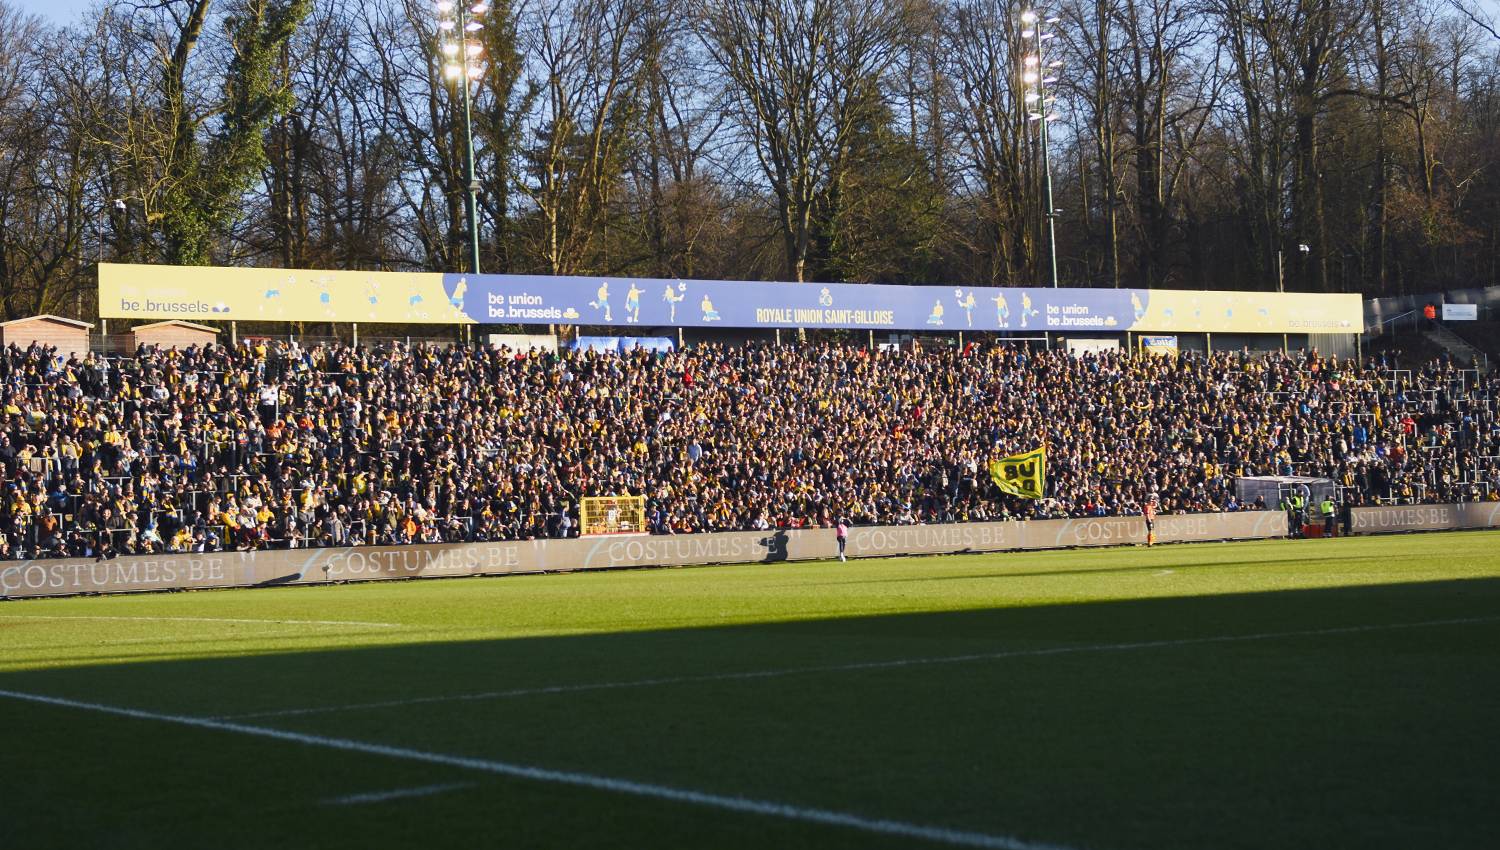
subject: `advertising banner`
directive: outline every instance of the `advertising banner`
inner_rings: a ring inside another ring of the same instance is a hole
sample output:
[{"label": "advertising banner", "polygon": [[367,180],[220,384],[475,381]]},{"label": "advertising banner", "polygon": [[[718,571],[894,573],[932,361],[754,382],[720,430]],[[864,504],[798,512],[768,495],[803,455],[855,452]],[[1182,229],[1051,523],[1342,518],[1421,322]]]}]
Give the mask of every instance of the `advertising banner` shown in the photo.
[{"label": "advertising banner", "polygon": [[634,327],[828,328],[947,331],[1235,332],[1252,333],[1360,333],[1364,325],[1359,295],[1135,289],[926,286],[509,275],[476,275],[100,264],[99,299],[102,318],[420,323],[544,324]]},{"label": "advertising banner", "polygon": [[671,352],[677,347],[672,339],[665,337],[612,337],[580,336],[567,347],[577,350],[630,354],[637,348],[653,352]]},{"label": "advertising banner", "polygon": [[552,334],[488,334],[487,341],[491,346],[500,347],[505,347],[515,352],[522,353],[528,352],[533,349],[546,352],[557,353],[559,349],[557,336]]},{"label": "advertising banner", "polygon": [[[1146,543],[1146,530],[1142,517],[1103,517],[922,526],[851,527],[846,552],[851,556],[878,556],[1028,550],[1139,544]],[[1159,515],[1156,522],[1158,539],[1162,543],[1267,538],[1286,534],[1285,515],[1272,511],[1205,514]]]},{"label": "advertising banner", "polygon": [[117,264],[99,264],[99,302],[101,318],[210,320],[417,323],[471,323],[461,308],[463,300],[451,298],[442,274]]},{"label": "advertising banner", "polygon": [[1139,337],[1139,348],[1144,352],[1157,355],[1168,356],[1176,356],[1178,352],[1178,337],[1174,335],[1143,335]]},{"label": "advertising banner", "polygon": [[1355,532],[1368,534],[1377,533],[1495,528],[1500,526],[1500,502],[1477,503],[1364,507],[1352,509],[1352,527]]},{"label": "advertising banner", "polygon": [[1121,346],[1119,339],[1078,338],[1072,336],[1066,340],[1066,350],[1077,357],[1092,353],[1118,351]]},{"label": "advertising banner", "polygon": [[[838,550],[832,529],[663,536],[606,536],[597,538],[387,547],[362,547],[128,556],[106,561],[64,559],[0,562],[0,597],[12,598],[177,589],[243,587],[429,577],[488,575],[634,567],[776,562],[834,558]],[[846,550],[850,557],[1014,551],[1138,544],[1145,543],[1145,522],[1138,516],[937,525],[851,527]],[[1354,508],[1353,529],[1361,534],[1493,528],[1500,527],[1500,502]],[[1281,537],[1286,533],[1286,516],[1278,511],[1247,511],[1234,513],[1159,515],[1155,526],[1161,543]]]},{"label": "advertising banner", "polygon": [[264,586],[427,577],[494,575],[631,567],[786,561],[833,558],[837,552],[832,530],[807,530],[652,536],[612,535],[592,538],[386,547],[353,547],[125,556],[110,560],[66,559],[0,562],[0,598],[179,589]]},{"label": "advertising banner", "polygon": [[[358,547],[127,556],[107,561],[61,559],[0,563],[0,597],[24,597],[178,589],[269,586],[350,581],[508,574],[633,567],[779,562],[834,558],[838,552],[833,530],[827,529],[655,536],[618,535],[579,539],[383,547]],[[1000,551],[1137,544],[1145,542],[1144,522],[1139,516],[937,525],[851,527],[846,554],[857,557]],[[1285,516],[1278,511],[1214,514],[1162,515],[1156,522],[1161,542],[1224,540],[1279,536],[1285,533]]]}]

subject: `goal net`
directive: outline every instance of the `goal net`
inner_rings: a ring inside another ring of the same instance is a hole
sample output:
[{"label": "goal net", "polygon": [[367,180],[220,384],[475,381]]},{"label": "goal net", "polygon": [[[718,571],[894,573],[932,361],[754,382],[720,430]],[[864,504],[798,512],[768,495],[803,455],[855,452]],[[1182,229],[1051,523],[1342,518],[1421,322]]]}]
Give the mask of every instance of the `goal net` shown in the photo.
[{"label": "goal net", "polygon": [[647,534],[645,523],[645,497],[628,495],[606,496],[584,497],[581,501],[581,533],[585,536],[613,534]]}]

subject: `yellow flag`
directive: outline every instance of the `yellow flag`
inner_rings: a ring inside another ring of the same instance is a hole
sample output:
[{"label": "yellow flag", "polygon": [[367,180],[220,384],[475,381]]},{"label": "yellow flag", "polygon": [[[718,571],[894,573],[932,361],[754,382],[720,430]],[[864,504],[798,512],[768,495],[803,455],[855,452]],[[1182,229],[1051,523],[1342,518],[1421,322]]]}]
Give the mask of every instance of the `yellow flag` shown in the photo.
[{"label": "yellow flag", "polygon": [[1046,457],[1046,447],[1042,446],[1032,451],[991,461],[988,466],[991,477],[997,487],[1003,492],[1023,498],[1038,499],[1044,498]]}]

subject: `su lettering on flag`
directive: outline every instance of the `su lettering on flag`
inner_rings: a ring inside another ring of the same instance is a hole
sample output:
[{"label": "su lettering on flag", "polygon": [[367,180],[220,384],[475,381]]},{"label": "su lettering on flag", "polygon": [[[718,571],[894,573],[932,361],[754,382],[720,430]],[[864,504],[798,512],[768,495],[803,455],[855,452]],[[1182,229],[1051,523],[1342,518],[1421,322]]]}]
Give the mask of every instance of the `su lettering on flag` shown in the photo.
[{"label": "su lettering on flag", "polygon": [[993,460],[989,464],[990,475],[997,488],[1008,494],[1023,498],[1040,499],[1045,497],[1046,446],[1028,452]]}]

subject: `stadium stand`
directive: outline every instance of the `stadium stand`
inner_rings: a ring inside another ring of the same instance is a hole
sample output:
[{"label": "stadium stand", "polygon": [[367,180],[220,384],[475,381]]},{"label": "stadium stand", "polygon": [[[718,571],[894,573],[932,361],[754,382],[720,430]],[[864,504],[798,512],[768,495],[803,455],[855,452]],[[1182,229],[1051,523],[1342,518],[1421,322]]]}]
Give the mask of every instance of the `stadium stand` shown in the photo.
[{"label": "stadium stand", "polygon": [[[829,526],[838,518],[893,524],[1134,513],[1151,493],[1165,512],[1240,510],[1232,480],[1242,474],[1318,475],[1335,479],[1351,502],[1452,502],[1500,497],[1500,432],[1495,407],[1500,380],[1441,360],[1414,371],[1301,354],[1086,355],[1005,346],[875,352],[836,345],[699,347],[677,352],[521,354],[506,349],[312,346],[257,340],[233,348],[139,349],[131,357],[57,357],[54,349],[8,347],[0,364],[0,558],[107,557],[120,553],[539,538],[576,533],[581,496],[644,494],[652,533]],[[1033,448],[1044,440],[1050,449],[1049,500],[1025,501],[1000,495],[984,474],[987,458]]]}]

